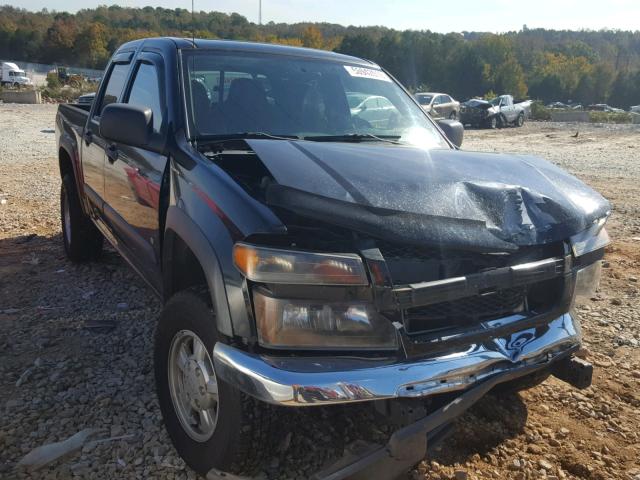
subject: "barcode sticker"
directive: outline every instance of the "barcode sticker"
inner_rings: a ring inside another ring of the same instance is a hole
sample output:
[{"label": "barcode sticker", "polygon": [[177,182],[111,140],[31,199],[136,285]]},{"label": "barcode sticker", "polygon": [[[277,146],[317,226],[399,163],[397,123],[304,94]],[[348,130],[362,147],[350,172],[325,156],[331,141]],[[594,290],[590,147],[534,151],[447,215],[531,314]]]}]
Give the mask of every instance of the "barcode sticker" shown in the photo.
[{"label": "barcode sticker", "polygon": [[349,66],[345,65],[344,68],[351,76],[391,82],[391,80],[387,74],[380,70],[369,68],[363,67]]}]

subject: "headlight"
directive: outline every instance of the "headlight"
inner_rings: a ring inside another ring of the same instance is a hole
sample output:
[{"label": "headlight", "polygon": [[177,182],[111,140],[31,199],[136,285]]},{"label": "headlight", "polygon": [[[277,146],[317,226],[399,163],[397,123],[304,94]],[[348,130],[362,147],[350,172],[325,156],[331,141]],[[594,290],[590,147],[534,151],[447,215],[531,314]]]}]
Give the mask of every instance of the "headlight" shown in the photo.
[{"label": "headlight", "polygon": [[604,226],[608,217],[605,217],[595,222],[592,226],[580,233],[575,235],[570,238],[572,248],[574,256],[579,257],[597,250],[603,248],[610,243],[610,239]]},{"label": "headlight", "polygon": [[255,246],[242,243],[237,243],[234,247],[233,257],[236,266],[249,280],[265,283],[301,284],[310,285],[341,285],[356,286],[368,285],[368,280],[362,260],[357,254],[329,254],[277,249]]},{"label": "headlight", "polygon": [[293,300],[273,298],[257,288],[253,293],[257,331],[260,344],[267,347],[282,348],[363,349],[394,350],[398,347],[396,330],[390,321],[379,314],[370,305],[360,302],[336,303],[313,300]]}]

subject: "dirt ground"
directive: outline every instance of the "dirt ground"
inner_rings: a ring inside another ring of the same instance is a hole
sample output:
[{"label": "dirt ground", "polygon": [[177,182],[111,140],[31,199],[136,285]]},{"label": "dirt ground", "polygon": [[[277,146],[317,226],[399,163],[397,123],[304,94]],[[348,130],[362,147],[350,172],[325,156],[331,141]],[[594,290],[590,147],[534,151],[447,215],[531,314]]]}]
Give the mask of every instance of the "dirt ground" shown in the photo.
[{"label": "dirt ground", "polygon": [[[54,137],[55,105],[28,106],[0,104],[0,372],[0,478],[147,478],[178,479],[196,478],[176,455],[163,429],[153,386],[151,355],[153,326],[161,306],[141,281],[111,249],[100,262],[79,266],[67,262],[61,246],[59,219],[59,182]],[[613,242],[608,251],[601,288],[597,295],[578,308],[586,343],[581,355],[595,364],[594,385],[580,392],[554,379],[519,395],[491,394],[460,419],[453,435],[408,476],[417,479],[611,479],[640,480],[640,211],[639,128],[624,126],[571,125],[529,123],[520,129],[466,131],[464,149],[534,154],[545,157],[580,177],[610,199],[615,209],[608,226]],[[357,409],[312,409],[295,415],[277,452],[265,469],[264,478],[303,479],[342,451],[344,444],[379,428]],[[15,466],[30,449],[51,442],[63,440],[85,428],[97,428],[96,437],[108,441],[87,443],[81,450],[32,474]]]}]

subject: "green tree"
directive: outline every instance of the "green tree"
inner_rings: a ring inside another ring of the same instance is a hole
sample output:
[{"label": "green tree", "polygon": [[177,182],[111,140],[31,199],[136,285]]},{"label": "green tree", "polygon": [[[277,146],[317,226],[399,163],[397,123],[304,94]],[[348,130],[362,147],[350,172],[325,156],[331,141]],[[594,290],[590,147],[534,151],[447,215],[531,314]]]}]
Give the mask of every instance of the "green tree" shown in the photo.
[{"label": "green tree", "polygon": [[324,39],[322,34],[318,28],[314,26],[309,26],[304,29],[302,36],[302,43],[304,47],[319,49],[322,49],[324,45]]},{"label": "green tree", "polygon": [[81,63],[93,68],[103,68],[109,57],[109,53],[107,49],[107,33],[106,28],[102,23],[92,22],[83,29],[77,37],[74,49]]}]

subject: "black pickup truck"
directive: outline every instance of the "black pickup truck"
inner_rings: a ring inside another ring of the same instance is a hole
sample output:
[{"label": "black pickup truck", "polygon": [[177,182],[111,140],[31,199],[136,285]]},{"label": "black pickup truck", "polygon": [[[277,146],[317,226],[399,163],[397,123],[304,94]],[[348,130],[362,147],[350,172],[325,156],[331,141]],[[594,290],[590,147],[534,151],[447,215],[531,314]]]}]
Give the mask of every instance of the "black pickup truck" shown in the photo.
[{"label": "black pickup truck", "polygon": [[[496,385],[519,390],[552,374],[582,389],[591,382],[591,366],[573,356],[581,341],[579,323],[572,311],[575,298],[595,289],[607,236],[604,225],[610,213],[610,203],[580,181],[547,162],[534,157],[460,151],[463,127],[453,120],[434,122],[398,82],[372,62],[328,52],[253,43],[158,38],[130,42],[120,47],[111,59],[93,104],[60,105],[56,121],[64,247],[72,262],[97,260],[105,237],[165,302],[155,335],[155,371],[159,401],[168,433],[186,463],[201,474],[213,469],[252,474],[281,429],[273,405],[293,407],[329,406],[368,401],[378,414],[392,417],[399,426],[384,445],[370,445],[317,473],[315,478],[390,478],[421,460],[427,448],[456,417]],[[348,98],[383,97],[391,106],[373,124],[350,109]]]}]

